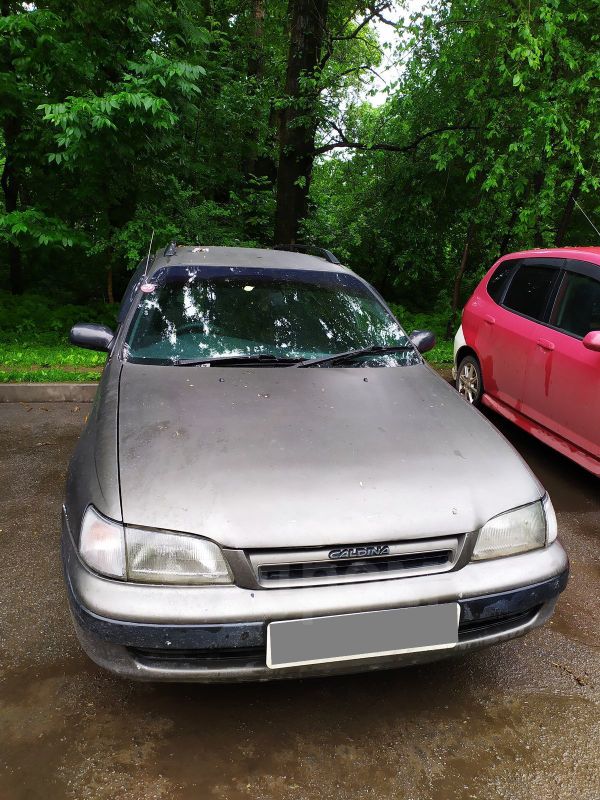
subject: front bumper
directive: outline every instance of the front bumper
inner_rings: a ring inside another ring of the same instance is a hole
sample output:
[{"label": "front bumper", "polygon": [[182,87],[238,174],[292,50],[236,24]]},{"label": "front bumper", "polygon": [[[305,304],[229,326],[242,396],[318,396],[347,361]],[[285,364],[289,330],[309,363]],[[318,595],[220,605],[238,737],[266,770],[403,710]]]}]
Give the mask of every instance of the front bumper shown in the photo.
[{"label": "front bumper", "polygon": [[[139,680],[208,682],[274,679],[365,671],[426,662],[473,650],[519,636],[547,621],[568,578],[568,561],[562,546],[556,541],[550,547],[497,561],[471,563],[461,569],[436,575],[304,588],[250,590],[235,586],[209,587],[181,587],[141,585],[105,579],[91,572],[81,561],[63,521],[63,560],[69,598],[77,635],[84,650],[99,665],[122,676]],[[457,601],[460,606],[459,643],[454,648],[272,670],[266,666],[266,626],[271,621],[412,606]]]}]

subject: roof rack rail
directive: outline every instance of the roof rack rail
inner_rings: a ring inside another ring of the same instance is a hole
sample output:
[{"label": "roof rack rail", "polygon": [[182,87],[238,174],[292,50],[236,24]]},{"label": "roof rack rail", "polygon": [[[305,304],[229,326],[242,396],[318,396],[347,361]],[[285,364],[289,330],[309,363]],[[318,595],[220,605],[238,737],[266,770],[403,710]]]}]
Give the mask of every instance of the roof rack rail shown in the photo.
[{"label": "roof rack rail", "polygon": [[323,258],[330,263],[339,265],[341,263],[332,252],[322,247],[312,245],[294,244],[277,244],[272,248],[275,250],[279,250],[311,254]]},{"label": "roof rack rail", "polygon": [[177,251],[177,244],[176,240],[172,240],[167,246],[164,251],[164,257],[170,257],[176,255]]}]

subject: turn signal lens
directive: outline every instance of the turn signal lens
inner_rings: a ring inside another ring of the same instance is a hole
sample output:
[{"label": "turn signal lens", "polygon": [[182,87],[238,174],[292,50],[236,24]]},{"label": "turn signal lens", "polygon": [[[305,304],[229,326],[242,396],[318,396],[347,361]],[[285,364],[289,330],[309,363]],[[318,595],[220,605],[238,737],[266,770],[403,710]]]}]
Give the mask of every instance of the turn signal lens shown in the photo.
[{"label": "turn signal lens", "polygon": [[557,520],[555,510],[548,494],[546,494],[542,501],[546,520],[546,543],[547,545],[553,542],[557,539]]},{"label": "turn signal lens", "polygon": [[84,515],[80,533],[79,550],[81,557],[87,565],[97,572],[107,576],[121,578],[125,577],[125,546],[123,526],[118,523],[104,517],[90,505]]},{"label": "turn signal lens", "polygon": [[496,516],[487,522],[480,530],[471,560],[480,560],[496,558],[520,553],[544,547],[546,543],[546,517],[542,500]]}]

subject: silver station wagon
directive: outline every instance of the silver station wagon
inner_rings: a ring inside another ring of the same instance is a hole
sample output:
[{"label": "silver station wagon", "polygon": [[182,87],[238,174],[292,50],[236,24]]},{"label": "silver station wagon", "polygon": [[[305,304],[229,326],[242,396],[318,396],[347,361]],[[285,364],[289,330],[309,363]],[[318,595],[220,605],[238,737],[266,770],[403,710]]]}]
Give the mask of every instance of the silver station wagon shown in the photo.
[{"label": "silver station wagon", "polygon": [[451,656],[519,636],[547,621],[569,576],[567,556],[557,539],[556,518],[545,490],[505,439],[424,362],[421,354],[435,343],[426,330],[407,335],[375,290],[326,251],[311,255],[291,250],[177,246],[174,242],[138,268],[125,295],[116,333],[97,325],[75,325],[71,341],[109,354],[93,408],[70,465],[63,515],[62,549],[66,583],[76,631],[83,648],[98,665],[127,678],[161,681],[221,681],[258,680],[389,668]]}]

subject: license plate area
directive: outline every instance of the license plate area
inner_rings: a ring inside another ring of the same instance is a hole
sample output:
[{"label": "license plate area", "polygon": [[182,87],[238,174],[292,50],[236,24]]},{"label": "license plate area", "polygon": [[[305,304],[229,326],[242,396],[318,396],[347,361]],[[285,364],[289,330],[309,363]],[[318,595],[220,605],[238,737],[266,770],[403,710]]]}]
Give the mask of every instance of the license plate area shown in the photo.
[{"label": "license plate area", "polygon": [[272,669],[366,658],[372,658],[426,650],[449,649],[458,644],[458,626],[460,610],[458,603],[432,605],[273,622],[267,627],[267,666]]}]

